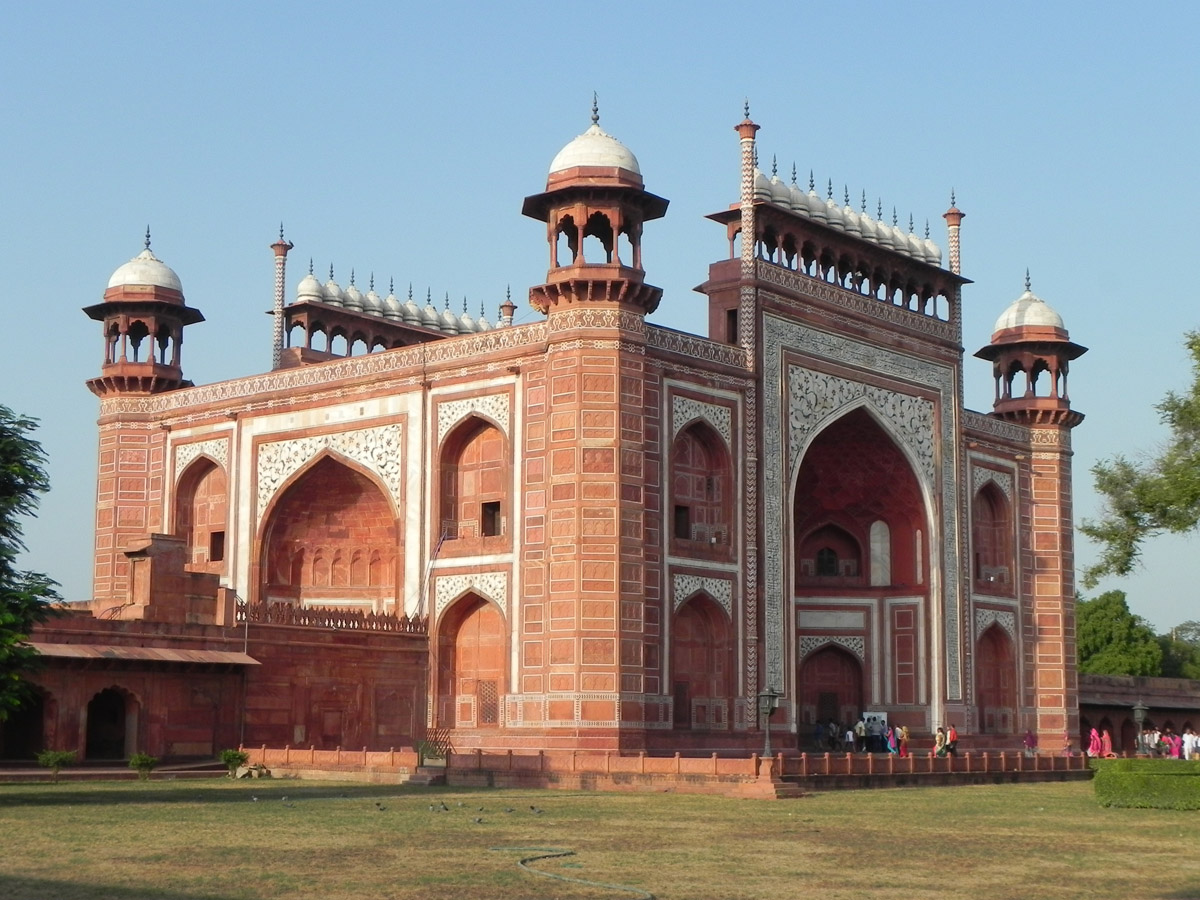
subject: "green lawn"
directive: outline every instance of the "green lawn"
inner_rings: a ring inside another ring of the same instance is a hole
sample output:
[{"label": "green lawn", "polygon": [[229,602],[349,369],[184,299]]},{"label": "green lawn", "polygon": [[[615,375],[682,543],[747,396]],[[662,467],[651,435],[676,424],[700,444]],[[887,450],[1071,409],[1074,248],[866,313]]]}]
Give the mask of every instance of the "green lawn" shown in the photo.
[{"label": "green lawn", "polygon": [[[613,898],[651,895],[662,900],[913,898],[917,900],[1011,898],[1200,898],[1200,813],[1099,808],[1088,782],[840,792],[774,802],[675,795],[421,789],[277,780],[236,783],[216,780],[0,786],[0,897],[27,900],[216,900],[392,898]],[[531,862],[529,867],[568,878],[632,888],[645,893],[554,880],[525,872],[517,864],[537,852],[511,848],[560,848],[576,855]]]}]

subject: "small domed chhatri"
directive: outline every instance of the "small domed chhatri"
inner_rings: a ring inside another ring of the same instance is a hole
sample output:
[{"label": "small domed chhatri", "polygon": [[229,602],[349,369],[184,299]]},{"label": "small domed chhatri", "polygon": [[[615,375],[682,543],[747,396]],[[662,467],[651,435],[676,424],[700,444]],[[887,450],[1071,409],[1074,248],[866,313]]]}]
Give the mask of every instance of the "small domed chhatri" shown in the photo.
[{"label": "small domed chhatri", "polygon": [[993,341],[997,340],[1001,333],[1016,328],[1047,328],[1062,331],[1065,338],[1065,326],[1062,317],[1051,307],[1031,291],[1031,283],[1027,272],[1024,292],[1006,309],[996,321],[993,331]]},{"label": "small domed chhatri", "polygon": [[182,295],[182,287],[181,282],[174,270],[157,258],[150,249],[150,232],[147,226],[144,249],[138,255],[115,270],[107,283],[108,289],[132,286],[157,287],[175,291]]},{"label": "small domed chhatri", "polygon": [[549,167],[549,176],[575,168],[619,168],[641,177],[640,166],[633,152],[618,140],[605,132],[599,126],[598,105],[594,94],[592,110],[592,125],[583,133],[567,144],[554,158]]}]

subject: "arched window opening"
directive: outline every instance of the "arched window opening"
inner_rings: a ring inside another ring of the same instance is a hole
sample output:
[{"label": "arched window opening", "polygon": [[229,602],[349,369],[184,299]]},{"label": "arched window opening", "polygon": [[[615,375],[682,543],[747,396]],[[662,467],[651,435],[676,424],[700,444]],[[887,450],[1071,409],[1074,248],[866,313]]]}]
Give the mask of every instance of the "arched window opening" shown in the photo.
[{"label": "arched window opening", "polygon": [[579,240],[578,229],[572,216],[566,215],[560,220],[555,232],[554,255],[553,265],[557,268],[568,265],[572,265],[578,262]]},{"label": "arched window opening", "polygon": [[286,346],[289,348],[297,346],[297,340],[307,345],[307,334],[303,323],[299,322],[293,322],[286,335]]},{"label": "arched window opening", "polygon": [[637,252],[636,236],[631,234],[629,228],[625,226],[619,233],[617,241],[616,256],[622,266],[641,269],[641,261]]},{"label": "arched window opening", "polygon": [[444,541],[496,538],[504,536],[507,530],[508,501],[507,490],[508,479],[504,438],[499,429],[482,419],[472,418],[458,427],[447,439],[443,447],[440,471],[441,521],[440,539]]},{"label": "arched window opening", "polygon": [[721,608],[706,595],[699,595],[687,601],[673,617],[670,662],[674,721],[676,728],[727,728],[730,722],[729,700],[734,694],[734,650],[729,619]]},{"label": "arched window opening", "polygon": [[169,354],[172,338],[170,329],[164,325],[160,325],[156,333],[155,340],[155,362],[161,365],[168,365],[172,363]]},{"label": "arched window opening", "polygon": [[119,325],[114,322],[109,327],[106,336],[106,351],[105,362],[109,364],[117,363],[120,355],[119,347],[120,339],[120,332]]},{"label": "arched window opening", "polygon": [[344,357],[349,354],[349,343],[346,334],[339,330],[334,332],[329,344],[328,352],[334,355]]},{"label": "arched window opening", "polygon": [[186,540],[188,569],[222,575],[226,571],[225,552],[227,509],[227,480],[225,470],[207,458],[200,458],[189,467],[180,479],[176,494],[174,533]]},{"label": "arched window opening", "polygon": [[1007,499],[993,481],[988,481],[975,495],[972,505],[972,525],[973,573],[975,590],[988,593],[1011,595],[1014,591],[1013,526],[1010,506]]},{"label": "arched window opening", "polygon": [[366,339],[360,335],[356,335],[350,347],[349,352],[349,356],[362,356],[367,354],[368,350]]},{"label": "arched window opening", "polygon": [[607,215],[600,212],[594,212],[589,217],[586,223],[583,235],[583,262],[592,264],[601,263],[609,263],[613,262],[614,238],[613,226]]},{"label": "arched window opening", "polygon": [[438,726],[443,727],[495,728],[503,724],[505,632],[503,619],[496,605],[472,594],[460,599],[444,615],[439,629],[437,646],[438,692]]},{"label": "arched window opening", "polygon": [[855,583],[860,580],[862,571],[862,551],[859,541],[845,529],[833,524],[827,524],[809,534],[800,544],[800,578],[806,580],[816,579]]},{"label": "arched window opening", "polygon": [[732,474],[729,456],[722,439],[706,423],[696,422],[681,431],[671,447],[670,474],[672,512],[672,552],[691,554],[700,551],[728,556],[731,546]]},{"label": "arched window opening", "polygon": [[130,361],[135,363],[142,362],[140,355],[143,341],[148,337],[149,331],[145,323],[139,320],[131,324],[127,333],[127,355]]}]

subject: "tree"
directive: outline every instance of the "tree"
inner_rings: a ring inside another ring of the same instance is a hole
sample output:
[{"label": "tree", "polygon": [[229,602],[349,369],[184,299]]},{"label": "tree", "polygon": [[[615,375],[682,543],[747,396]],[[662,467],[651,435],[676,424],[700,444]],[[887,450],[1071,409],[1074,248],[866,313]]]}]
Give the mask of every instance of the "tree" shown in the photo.
[{"label": "tree", "polygon": [[1122,456],[1097,463],[1092,469],[1096,489],[1105,499],[1105,507],[1100,521],[1084,521],[1081,531],[1102,546],[1100,561],[1084,570],[1082,581],[1085,587],[1094,587],[1105,575],[1127,575],[1136,564],[1145,540],[1163,532],[1187,533],[1195,530],[1200,523],[1200,331],[1187,333],[1185,344],[1192,358],[1193,381],[1190,389],[1182,395],[1171,392],[1156,408],[1171,434],[1167,444],[1158,454],[1141,463],[1134,463]]},{"label": "tree", "polygon": [[19,570],[16,564],[18,553],[24,549],[21,517],[35,514],[40,496],[50,486],[44,469],[46,458],[41,445],[29,435],[36,426],[36,420],[17,415],[0,403],[0,722],[28,696],[28,689],[20,675],[34,665],[37,653],[25,643],[36,623],[44,621],[51,612],[50,603],[59,600],[56,583],[44,574]]},{"label": "tree", "polygon": [[1141,618],[1130,612],[1124,592],[1116,590],[1106,592],[1091,600],[1077,601],[1076,635],[1077,639],[1078,671],[1082,674],[1156,676],[1161,675],[1162,651],[1152,628]]},{"label": "tree", "polygon": [[1162,674],[1167,677],[1200,679],[1200,621],[1190,620],[1184,622],[1172,629],[1170,633],[1159,636],[1158,640],[1163,653]]}]

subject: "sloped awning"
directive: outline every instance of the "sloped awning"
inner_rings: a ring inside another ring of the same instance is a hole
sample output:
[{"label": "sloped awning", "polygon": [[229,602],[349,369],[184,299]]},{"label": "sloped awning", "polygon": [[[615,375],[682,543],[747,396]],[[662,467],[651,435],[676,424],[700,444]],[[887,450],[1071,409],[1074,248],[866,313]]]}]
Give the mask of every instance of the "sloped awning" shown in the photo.
[{"label": "sloped awning", "polygon": [[33,648],[42,656],[63,659],[126,661],[189,664],[246,665],[261,665],[258,661],[244,653],[212,650],[194,650],[88,644],[68,644],[31,641],[25,644]]}]

